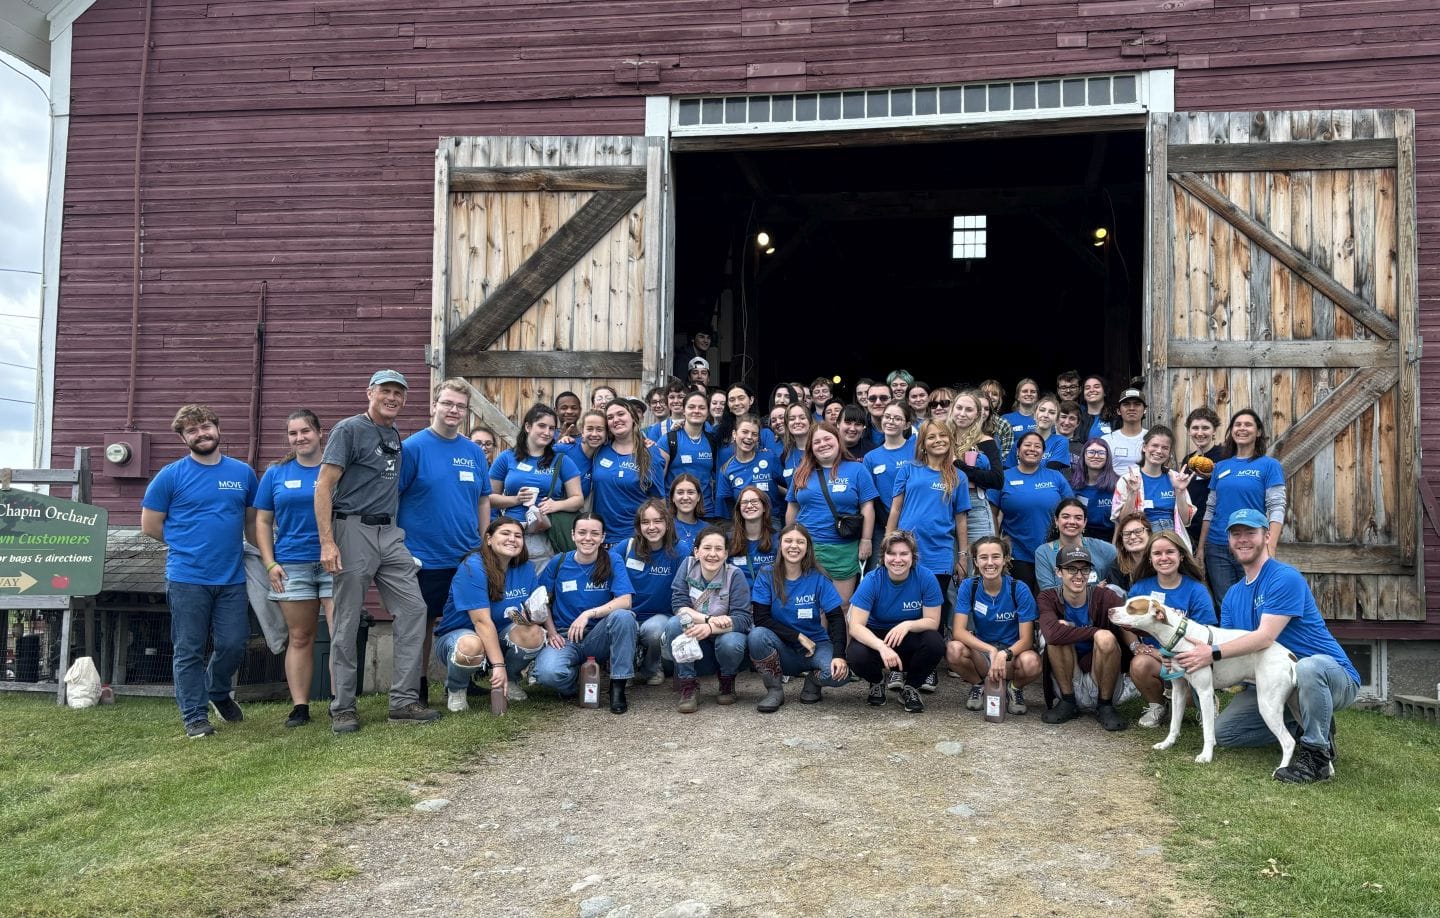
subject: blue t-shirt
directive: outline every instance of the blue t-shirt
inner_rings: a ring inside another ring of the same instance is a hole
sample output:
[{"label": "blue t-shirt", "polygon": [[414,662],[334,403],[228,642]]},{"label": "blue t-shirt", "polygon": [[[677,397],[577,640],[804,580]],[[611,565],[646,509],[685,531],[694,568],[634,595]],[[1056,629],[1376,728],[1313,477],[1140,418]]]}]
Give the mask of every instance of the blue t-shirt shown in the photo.
[{"label": "blue t-shirt", "polygon": [[832,582],[819,570],[812,570],[798,578],[785,581],[785,597],[781,601],[774,593],[773,579],[768,571],[753,583],[752,602],[761,605],[768,604],[775,619],[808,637],[816,643],[829,643],[830,639],[821,616],[832,609],[838,614],[843,602]]},{"label": "blue t-shirt", "polygon": [[671,598],[671,587],[678,567],[685,554],[676,548],[668,551],[662,549],[652,550],[648,561],[640,558],[635,550],[633,538],[624,542],[616,551],[623,559],[627,574],[634,589],[631,608],[640,622],[656,614],[668,614],[672,613]]},{"label": "blue t-shirt", "polygon": [[442,569],[456,567],[465,555],[481,543],[481,529],[490,522],[479,520],[479,502],[491,492],[489,470],[483,449],[463,436],[446,439],[426,428],[404,440],[398,488],[400,495],[397,523],[405,532],[406,548],[427,568]]},{"label": "blue t-shirt", "polygon": [[1040,465],[1048,467],[1054,464],[1069,470],[1071,464],[1071,455],[1070,440],[1062,434],[1052,433],[1046,440]]},{"label": "blue t-shirt", "polygon": [[578,440],[568,444],[556,444],[554,448],[557,454],[561,454],[569,458],[580,476],[581,482],[582,494],[588,498],[592,489],[592,459],[585,452],[582,444]]},{"label": "blue t-shirt", "polygon": [[477,552],[465,558],[453,578],[442,616],[434,631],[438,636],[457,630],[473,630],[473,623],[469,615],[470,610],[487,609],[498,634],[512,623],[505,613],[508,608],[524,605],[537,586],[537,579],[533,565],[527,562],[506,569],[503,595],[500,600],[491,602],[488,592],[488,580],[483,560]]},{"label": "blue t-shirt", "polygon": [[1143,472],[1140,473],[1143,492],[1143,511],[1147,519],[1154,523],[1163,523],[1165,528],[1171,528],[1173,524],[1176,498],[1174,485],[1167,470],[1162,469],[1160,476],[1151,477]]},{"label": "blue t-shirt", "polygon": [[[841,461],[833,469],[835,474],[832,479],[829,470],[818,469],[811,474],[807,482],[794,482],[788,495],[789,502],[798,505],[796,521],[806,526],[815,543],[840,544],[841,540],[836,530],[835,514],[858,514],[863,504],[876,498],[878,493],[870,472],[857,461]],[[828,488],[836,511],[832,514],[829,504],[820,489],[823,485]]]},{"label": "blue t-shirt", "polygon": [[275,560],[280,563],[315,563],[321,559],[317,525],[314,513],[314,493],[320,465],[306,467],[295,458],[284,463],[270,466],[260,480],[254,503],[256,509],[274,513],[273,542]]},{"label": "blue t-shirt", "polygon": [[771,549],[767,552],[760,549],[759,540],[747,539],[746,553],[731,556],[729,562],[736,567],[744,574],[747,581],[753,588],[757,577],[763,575],[767,576],[776,559],[778,551],[778,541],[772,528]]},{"label": "blue t-shirt", "polygon": [[788,489],[792,487],[793,477],[804,456],[804,449],[798,447],[786,453],[782,450],[781,457],[781,485]]},{"label": "blue t-shirt", "polygon": [[1247,459],[1235,457],[1218,461],[1211,475],[1210,488],[1215,500],[1214,512],[1207,538],[1208,542],[1219,545],[1228,545],[1227,523],[1231,515],[1238,510],[1249,508],[1266,516],[1265,491],[1271,487],[1284,485],[1283,469],[1278,461],[1268,455]]},{"label": "blue t-shirt", "polygon": [[1111,433],[1113,429],[1111,424],[1103,419],[1102,415],[1087,415],[1082,415],[1082,424],[1088,417],[1091,421],[1088,435],[1086,439],[1093,439],[1102,437],[1107,434]]},{"label": "blue t-shirt", "polygon": [[604,524],[608,539],[615,541],[633,528],[636,510],[645,499],[663,495],[664,455],[658,447],[650,446],[648,480],[640,480],[639,469],[633,454],[620,454],[609,444],[605,444],[595,454],[592,466],[593,508]]},{"label": "blue t-shirt", "polygon": [[719,481],[716,486],[717,515],[729,517],[733,512],[735,499],[742,490],[753,485],[768,496],[773,514],[783,513],[784,505],[777,482],[782,474],[779,457],[773,452],[764,448],[759,449],[749,462],[741,462],[734,457],[733,448],[727,447],[722,453]]},{"label": "blue t-shirt", "polygon": [[684,419],[672,419],[667,417],[646,428],[644,432],[645,437],[654,443],[661,444],[665,442],[668,432],[672,429],[680,430],[684,425]]},{"label": "blue t-shirt", "polygon": [[1076,496],[1086,505],[1086,527],[1092,531],[1113,532],[1113,522],[1111,518],[1111,511],[1113,500],[1113,488],[1094,485],[1087,485],[1076,491]]},{"label": "blue t-shirt", "polygon": [[1013,468],[1016,464],[1016,448],[1023,434],[1035,429],[1036,423],[1033,417],[1014,411],[1002,415],[1002,419],[1009,423],[1013,432],[1013,438],[1010,449],[1002,459],[1005,469]]},{"label": "blue t-shirt", "polygon": [[209,466],[187,455],[163,467],[147,486],[142,502],[143,508],[167,514],[162,531],[167,545],[166,579],[181,583],[217,586],[244,583],[243,545],[246,510],[253,506],[258,488],[257,476],[245,462],[223,455],[218,463]]},{"label": "blue t-shirt", "polygon": [[989,501],[1002,511],[1002,533],[1011,540],[1014,559],[1025,562],[1033,562],[1035,549],[1044,542],[1055,514],[1055,509],[1063,498],[1074,496],[1067,478],[1061,472],[1041,467],[1028,475],[1015,468],[1005,470],[1003,489],[988,491]]},{"label": "blue t-shirt", "polygon": [[893,489],[893,497],[904,499],[897,525],[899,529],[910,531],[915,536],[919,555],[917,563],[926,570],[940,576],[952,574],[955,566],[956,536],[955,516],[971,510],[967,476],[957,468],[957,484],[948,497],[944,494],[942,474],[926,465],[909,464],[900,471]]},{"label": "blue t-shirt", "polygon": [[904,581],[895,583],[886,568],[882,567],[871,571],[862,578],[851,600],[851,607],[868,611],[867,626],[878,635],[901,622],[922,619],[924,607],[941,607],[943,599],[936,576],[924,568],[914,567]]},{"label": "blue t-shirt", "polygon": [[552,557],[540,575],[539,582],[547,588],[551,597],[551,616],[557,630],[563,633],[584,611],[602,605],[621,595],[633,595],[634,590],[623,560],[613,551],[609,552],[612,568],[612,576],[608,582],[596,582],[591,578],[595,562],[584,564],[577,561],[574,551]]},{"label": "blue t-shirt", "polygon": [[1239,580],[1222,598],[1221,627],[1252,631],[1257,629],[1263,614],[1285,615],[1290,619],[1276,639],[1300,659],[1316,655],[1326,655],[1340,663],[1357,686],[1361,682],[1358,672],[1329,630],[1308,585],[1298,569],[1269,558],[1253,581]]},{"label": "blue t-shirt", "polygon": [[972,577],[957,592],[956,615],[968,615],[974,626],[974,632],[979,639],[994,646],[1003,647],[1012,645],[1019,639],[1020,623],[1035,622],[1038,618],[1036,603],[1028,585],[1004,574],[997,597],[990,595],[982,581]]},{"label": "blue t-shirt", "polygon": [[[669,457],[664,481],[667,489],[680,474],[690,474],[700,481],[703,503],[699,516],[712,517],[717,514],[715,499],[715,480],[718,468],[718,454],[711,442],[711,434],[707,431],[702,433],[698,440],[692,439],[682,426],[675,431],[676,454]],[[663,439],[655,442],[663,449],[668,450],[669,440]]]},{"label": "blue t-shirt", "polygon": [[1132,584],[1127,593],[1127,598],[1140,596],[1153,598],[1167,606],[1181,611],[1197,623],[1208,625],[1219,625],[1213,599],[1205,584],[1182,574],[1179,587],[1168,590],[1159,585],[1158,577],[1147,577]]},{"label": "blue t-shirt", "polygon": [[[866,453],[861,462],[870,471],[875,483],[879,498],[877,513],[887,512],[895,493],[895,483],[902,470],[915,462],[915,448],[913,442],[906,442],[893,449],[880,445]],[[883,527],[884,521],[877,518],[877,525]]]},{"label": "blue t-shirt", "polygon": [[[569,456],[557,452],[550,466],[541,467],[537,458],[529,456],[522,460],[517,458],[513,450],[506,450],[498,456],[489,473],[493,490],[494,482],[501,482],[501,494],[515,496],[523,487],[536,487],[540,493],[537,502],[548,497],[554,500],[563,500],[566,495],[565,484],[580,477],[580,473]],[[523,523],[529,508],[523,505],[517,505],[503,510],[503,515]],[[555,462],[559,463],[559,482],[555,481]]]},{"label": "blue t-shirt", "polygon": [[683,556],[687,556],[693,553],[694,542],[699,533],[709,525],[704,519],[698,519],[694,522],[688,522],[677,517],[673,520],[677,538],[677,548]]},{"label": "blue t-shirt", "polygon": [[[1072,606],[1064,597],[1063,591],[1058,591],[1064,621],[1071,625],[1079,627],[1092,627],[1089,597],[1078,606]],[[1086,640],[1075,642],[1072,646],[1076,655],[1082,657],[1092,651],[1094,641]]]}]

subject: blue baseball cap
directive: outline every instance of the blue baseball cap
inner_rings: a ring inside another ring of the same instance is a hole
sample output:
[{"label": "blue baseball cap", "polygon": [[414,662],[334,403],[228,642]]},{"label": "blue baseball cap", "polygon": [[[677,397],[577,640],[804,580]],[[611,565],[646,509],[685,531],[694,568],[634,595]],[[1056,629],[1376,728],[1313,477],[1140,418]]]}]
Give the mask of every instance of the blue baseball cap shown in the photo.
[{"label": "blue baseball cap", "polygon": [[371,387],[387,383],[395,383],[407,389],[409,388],[406,378],[400,372],[390,369],[383,369],[374,373],[370,379],[369,386]]},{"label": "blue baseball cap", "polygon": [[1233,512],[1227,521],[1227,531],[1238,526],[1249,528],[1263,529],[1269,525],[1265,516],[1257,510],[1246,508]]}]

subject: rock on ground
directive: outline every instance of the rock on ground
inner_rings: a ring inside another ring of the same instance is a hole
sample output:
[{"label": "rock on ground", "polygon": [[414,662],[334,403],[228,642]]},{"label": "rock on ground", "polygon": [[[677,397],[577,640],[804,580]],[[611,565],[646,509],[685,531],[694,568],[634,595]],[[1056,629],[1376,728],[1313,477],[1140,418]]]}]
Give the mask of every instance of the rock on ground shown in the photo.
[{"label": "rock on ground", "polygon": [[963,707],[962,682],[945,678],[920,715],[907,715],[894,701],[876,710],[865,705],[863,684],[827,691],[824,704],[801,707],[795,683],[781,712],[761,716],[752,708],[764,691],[754,675],[740,676],[738,705],[716,707],[714,679],[704,680],[699,714],[678,715],[669,686],[632,688],[629,715],[567,707],[535,734],[477,759],[469,773],[439,778],[448,807],[426,814],[407,812],[353,828],[335,843],[359,874],[341,882],[312,885],[303,896],[276,909],[273,916],[345,916],[384,913],[452,918],[457,904],[489,918],[713,916],[756,918],[984,913],[1035,916],[1203,914],[1210,904],[1163,862],[1160,843],[1173,824],[1157,807],[1152,784],[1133,764],[1150,735],[1107,734],[1088,717],[1056,728],[1040,723],[1038,697],[1030,714],[993,726]]}]

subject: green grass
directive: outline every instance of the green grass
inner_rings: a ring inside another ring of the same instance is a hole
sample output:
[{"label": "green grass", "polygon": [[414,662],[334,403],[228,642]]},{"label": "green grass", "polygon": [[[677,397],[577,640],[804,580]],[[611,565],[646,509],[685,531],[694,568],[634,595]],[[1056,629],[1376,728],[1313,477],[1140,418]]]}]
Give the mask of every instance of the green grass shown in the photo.
[{"label": "green grass", "polygon": [[[1279,747],[1250,750],[1217,748],[1213,763],[1199,766],[1192,761],[1202,745],[1199,727],[1187,717],[1184,732],[1172,750],[1149,753],[1150,774],[1158,779],[1162,797],[1180,828],[1166,843],[1166,855],[1212,896],[1226,918],[1265,916],[1341,916],[1345,918],[1440,916],[1440,730],[1426,724],[1360,711],[1344,711],[1338,715],[1339,760],[1333,781],[1305,786],[1285,785],[1270,777],[1279,760]],[[1152,743],[1164,736],[1162,732],[1131,730],[1129,735]]]},{"label": "green grass", "polygon": [[219,735],[194,742],[185,738],[172,700],[122,698],[117,705],[76,711],[55,706],[51,698],[0,694],[0,915],[51,916],[112,915],[225,915],[254,913],[315,879],[338,880],[354,872],[335,845],[339,828],[370,814],[413,804],[410,783],[426,784],[438,772],[464,770],[477,753],[537,725],[553,705],[528,703],[501,720],[477,711],[424,726],[386,724],[384,696],[361,699],[362,731],[348,736],[331,735],[323,704],[312,707],[319,717],[306,728],[288,731],[282,726],[289,704],[249,704],[244,723],[218,726]]}]

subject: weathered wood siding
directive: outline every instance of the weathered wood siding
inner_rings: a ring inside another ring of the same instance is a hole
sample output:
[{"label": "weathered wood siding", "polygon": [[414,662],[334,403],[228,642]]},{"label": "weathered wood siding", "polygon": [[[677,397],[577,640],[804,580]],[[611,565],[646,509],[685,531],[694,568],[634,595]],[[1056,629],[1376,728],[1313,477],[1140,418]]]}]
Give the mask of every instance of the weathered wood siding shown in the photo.
[{"label": "weathered wood siding", "polygon": [[[155,0],[142,170],[144,287],[138,399],[140,426],[161,435],[156,464],[179,454],[178,442],[166,451],[166,422],[177,403],[197,396],[216,402],[232,443],[245,439],[249,354],[259,282],[268,281],[270,299],[263,456],[279,454],[283,413],[304,402],[329,421],[359,409],[364,378],[375,366],[391,363],[420,379],[429,329],[433,153],[440,136],[643,134],[643,95],[860,87],[1175,67],[1178,110],[1409,108],[1416,109],[1421,334],[1440,335],[1440,0],[1319,0],[1281,4],[1228,0],[1107,0],[1051,3],[1028,0],[838,0],[779,4],[760,0],[615,0],[485,3],[446,0],[274,0],[225,3]],[[132,152],[144,13],[143,0],[100,0],[75,26],[72,108],[63,246],[53,462],[123,422],[128,364]],[[1422,442],[1440,450],[1440,354],[1422,362]],[[99,479],[94,493],[123,521],[135,517],[142,484]],[[1440,537],[1426,540],[1430,626],[1406,633],[1440,635]],[[416,398],[403,423],[423,424]]]}]

